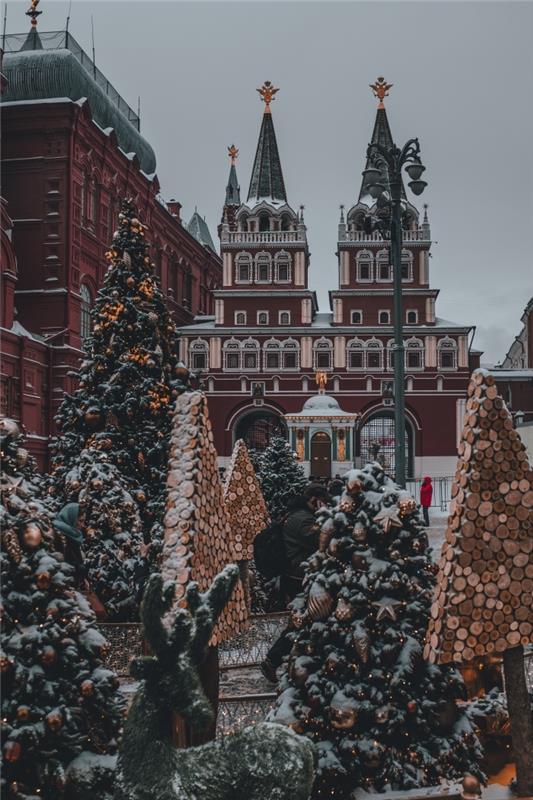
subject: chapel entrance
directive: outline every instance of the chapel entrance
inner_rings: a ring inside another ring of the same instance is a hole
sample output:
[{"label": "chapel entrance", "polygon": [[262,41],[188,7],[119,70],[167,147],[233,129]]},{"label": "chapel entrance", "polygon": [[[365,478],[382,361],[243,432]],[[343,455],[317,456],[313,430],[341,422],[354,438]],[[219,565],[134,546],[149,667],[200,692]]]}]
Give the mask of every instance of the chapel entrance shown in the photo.
[{"label": "chapel entrance", "polygon": [[326,432],[317,432],[312,436],[311,443],[311,461],[310,468],[311,476],[316,478],[331,477],[331,438]]}]

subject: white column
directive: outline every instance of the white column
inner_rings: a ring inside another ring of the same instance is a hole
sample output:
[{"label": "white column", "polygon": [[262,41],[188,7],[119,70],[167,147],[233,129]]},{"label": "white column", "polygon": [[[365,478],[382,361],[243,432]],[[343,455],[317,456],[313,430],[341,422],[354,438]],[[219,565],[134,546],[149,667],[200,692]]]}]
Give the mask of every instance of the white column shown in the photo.
[{"label": "white column", "polygon": [[295,253],[294,260],[294,282],[295,286],[305,287],[305,253],[300,251]]},{"label": "white column", "polygon": [[215,324],[220,324],[221,326],[224,322],[224,303],[223,299],[217,298],[215,301]]},{"label": "white column", "polygon": [[426,323],[435,323],[435,302],[434,298],[426,298]]},{"label": "white column", "polygon": [[468,367],[467,336],[458,336],[458,368],[464,368]]},{"label": "white column", "polygon": [[346,340],[344,336],[335,336],[334,341],[334,368],[346,368]]},{"label": "white column", "polygon": [[343,303],[342,298],[333,298],[333,323],[342,323],[343,319]]},{"label": "white column", "polygon": [[210,348],[209,353],[209,369],[221,369],[221,337],[211,337],[209,343]]},{"label": "white column", "polygon": [[350,282],[350,252],[346,250],[343,251],[342,250],[340,255],[341,263],[341,271],[340,269],[341,277],[341,286],[348,286]]},{"label": "white column", "polygon": [[188,350],[189,340],[185,337],[181,336],[178,340],[179,344],[179,359],[188,366]]},{"label": "white column", "polygon": [[436,336],[425,336],[425,367],[436,367],[437,362]]},{"label": "white column", "polygon": [[312,321],[312,306],[310,298],[304,298],[301,302],[301,318],[302,324],[310,324]]},{"label": "white column", "polygon": [[312,338],[308,336],[301,337],[301,369],[312,369]]},{"label": "white column", "polygon": [[228,287],[232,285],[232,277],[233,261],[231,252],[224,252],[223,255],[223,286]]},{"label": "white column", "polygon": [[428,266],[428,251],[422,249],[419,253],[419,283],[425,285],[429,283]]}]

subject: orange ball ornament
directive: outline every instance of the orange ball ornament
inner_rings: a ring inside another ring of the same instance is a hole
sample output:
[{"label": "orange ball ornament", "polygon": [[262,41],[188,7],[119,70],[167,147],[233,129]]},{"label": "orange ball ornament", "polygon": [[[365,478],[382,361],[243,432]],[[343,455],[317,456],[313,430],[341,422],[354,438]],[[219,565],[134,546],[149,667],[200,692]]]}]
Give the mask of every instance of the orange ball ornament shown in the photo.
[{"label": "orange ball ornament", "polygon": [[22,748],[19,742],[13,741],[8,741],[4,746],[4,756],[6,760],[10,763],[16,763],[19,759],[22,752]]}]

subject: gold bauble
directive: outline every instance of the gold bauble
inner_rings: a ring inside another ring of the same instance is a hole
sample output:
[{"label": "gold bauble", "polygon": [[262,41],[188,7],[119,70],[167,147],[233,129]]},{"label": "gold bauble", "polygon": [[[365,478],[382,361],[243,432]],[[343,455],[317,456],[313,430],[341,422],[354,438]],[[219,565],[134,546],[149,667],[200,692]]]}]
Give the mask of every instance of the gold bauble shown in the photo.
[{"label": "gold bauble", "polygon": [[41,571],[36,576],[36,584],[39,589],[45,589],[49,588],[51,580],[50,573],[46,571]]},{"label": "gold bauble", "polygon": [[15,458],[16,463],[19,468],[23,467],[27,464],[29,457],[29,452],[25,448],[19,447],[17,450]]},{"label": "gold bauble", "polygon": [[340,622],[349,621],[353,616],[353,610],[351,606],[344,598],[340,598],[337,603],[337,606],[335,612],[335,616]]},{"label": "gold bauble", "polygon": [[346,486],[346,489],[349,494],[353,496],[356,496],[362,492],[363,488],[363,484],[361,480],[357,479],[349,480]]},{"label": "gold bauble", "polygon": [[52,711],[46,715],[46,722],[51,731],[57,731],[61,728],[63,723],[63,719],[61,713],[57,711]]},{"label": "gold bauble", "polygon": [[412,498],[407,498],[402,500],[398,501],[399,517],[403,518],[407,517],[417,509],[417,505],[416,501]]},{"label": "gold bauble", "polygon": [[8,741],[4,746],[4,756],[6,760],[10,763],[15,763],[19,760],[22,750],[20,743],[17,741]]},{"label": "gold bauble", "polygon": [[92,680],[87,679],[83,681],[80,688],[81,690],[81,694],[85,697],[91,696],[94,692],[94,684]]},{"label": "gold bauble", "polygon": [[367,532],[365,528],[361,525],[357,525],[353,527],[352,536],[355,541],[362,542],[366,541],[367,536]]},{"label": "gold bauble", "polygon": [[322,620],[327,618],[333,606],[333,599],[331,596],[321,584],[316,582],[312,584],[309,594],[308,603],[308,615],[313,620]]},{"label": "gold bauble", "polygon": [[30,709],[27,705],[22,705],[17,708],[16,714],[18,721],[27,721],[30,717]]},{"label": "gold bauble", "polygon": [[34,522],[28,522],[24,527],[22,534],[23,547],[30,550],[38,548],[42,541],[42,531],[38,524]]}]

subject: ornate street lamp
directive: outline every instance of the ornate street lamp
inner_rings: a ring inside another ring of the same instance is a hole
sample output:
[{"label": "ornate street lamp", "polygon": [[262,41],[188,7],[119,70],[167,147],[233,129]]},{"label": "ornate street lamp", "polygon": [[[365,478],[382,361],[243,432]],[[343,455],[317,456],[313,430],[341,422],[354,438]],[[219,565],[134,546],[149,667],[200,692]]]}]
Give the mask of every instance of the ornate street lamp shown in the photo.
[{"label": "ornate street lamp", "polygon": [[[387,148],[377,142],[369,144],[367,151],[367,159],[369,166],[362,172],[367,182],[369,194],[376,200],[376,214],[368,217],[365,223],[367,234],[377,229],[384,238],[390,240],[391,263],[393,271],[394,313],[394,390],[395,446],[395,480],[401,487],[405,487],[406,475],[405,430],[405,396],[402,283],[401,264],[402,242],[402,171],[404,167],[410,179],[408,185],[413,193],[418,196],[423,192],[427,184],[422,178],[425,168],[422,164],[419,156],[420,150],[418,139],[410,139],[401,149],[394,144]],[[371,88],[382,103],[389,87],[383,78],[379,78]]]}]

